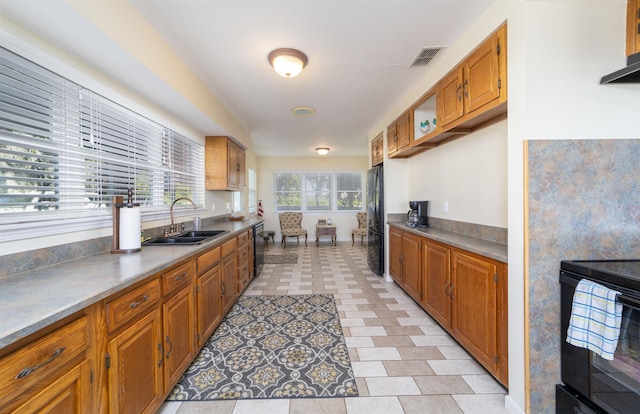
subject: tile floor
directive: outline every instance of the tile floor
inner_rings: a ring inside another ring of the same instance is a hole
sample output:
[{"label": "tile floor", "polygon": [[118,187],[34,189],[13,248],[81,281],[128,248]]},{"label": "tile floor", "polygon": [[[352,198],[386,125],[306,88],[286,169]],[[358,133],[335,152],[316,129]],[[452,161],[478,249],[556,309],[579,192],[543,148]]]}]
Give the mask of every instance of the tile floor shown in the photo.
[{"label": "tile floor", "polygon": [[[335,247],[327,243],[316,246],[311,242],[307,248],[290,243],[285,253],[298,253],[298,264],[265,265],[263,272],[245,291],[244,295],[272,295],[329,293],[335,296],[360,396],[348,398],[251,400],[194,402],[167,402],[160,409],[159,414],[191,414],[206,413],[227,414],[342,414],[397,414],[465,413],[492,414],[508,413],[504,407],[505,390],[405,293],[394,282],[388,282],[369,271],[366,262],[366,248],[357,244],[353,247],[348,243],[340,243]],[[269,247],[267,254],[281,254],[284,250],[278,245]]]}]

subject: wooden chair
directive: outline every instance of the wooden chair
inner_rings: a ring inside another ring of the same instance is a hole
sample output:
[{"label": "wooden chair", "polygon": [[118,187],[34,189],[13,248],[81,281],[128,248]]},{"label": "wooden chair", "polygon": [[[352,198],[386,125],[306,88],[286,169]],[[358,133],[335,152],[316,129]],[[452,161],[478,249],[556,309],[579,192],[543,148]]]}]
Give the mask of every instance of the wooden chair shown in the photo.
[{"label": "wooden chair", "polygon": [[286,249],[286,237],[296,237],[299,245],[299,237],[303,235],[305,236],[305,247],[307,247],[307,230],[301,227],[301,225],[303,214],[299,212],[285,212],[279,214],[279,219],[281,230],[282,238],[281,243]]},{"label": "wooden chair", "polygon": [[352,229],[352,247],[355,243],[355,236],[361,236],[361,244],[363,244],[364,236],[368,235],[367,234],[367,213],[361,212],[356,214],[356,218],[358,223],[358,228]]}]

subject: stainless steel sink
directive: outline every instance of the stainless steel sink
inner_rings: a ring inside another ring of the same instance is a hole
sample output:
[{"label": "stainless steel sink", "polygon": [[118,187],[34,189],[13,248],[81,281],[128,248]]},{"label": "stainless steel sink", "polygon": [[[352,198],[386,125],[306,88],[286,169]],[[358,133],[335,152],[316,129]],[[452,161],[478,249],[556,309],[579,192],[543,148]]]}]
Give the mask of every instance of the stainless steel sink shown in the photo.
[{"label": "stainless steel sink", "polygon": [[202,231],[191,231],[183,233],[177,236],[169,237],[162,237],[148,240],[141,244],[144,246],[159,245],[197,245],[204,241],[228,231],[224,230],[204,230]]},{"label": "stainless steel sink", "polygon": [[181,238],[204,237],[206,238],[213,237],[226,232],[225,230],[203,230],[199,231],[191,231],[183,233],[176,237]]},{"label": "stainless steel sink", "polygon": [[142,244],[146,246],[151,245],[196,245],[207,239],[207,237],[175,237],[173,238],[159,238],[148,240]]}]

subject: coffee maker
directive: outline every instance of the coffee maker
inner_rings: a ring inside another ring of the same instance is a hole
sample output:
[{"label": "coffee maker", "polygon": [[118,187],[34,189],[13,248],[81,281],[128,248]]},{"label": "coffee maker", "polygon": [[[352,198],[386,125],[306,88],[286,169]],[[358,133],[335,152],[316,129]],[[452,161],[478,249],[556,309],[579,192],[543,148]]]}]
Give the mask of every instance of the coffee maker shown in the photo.
[{"label": "coffee maker", "polygon": [[418,227],[428,227],[428,201],[410,201],[409,204],[411,210],[409,210],[408,215],[407,226],[415,228]]}]

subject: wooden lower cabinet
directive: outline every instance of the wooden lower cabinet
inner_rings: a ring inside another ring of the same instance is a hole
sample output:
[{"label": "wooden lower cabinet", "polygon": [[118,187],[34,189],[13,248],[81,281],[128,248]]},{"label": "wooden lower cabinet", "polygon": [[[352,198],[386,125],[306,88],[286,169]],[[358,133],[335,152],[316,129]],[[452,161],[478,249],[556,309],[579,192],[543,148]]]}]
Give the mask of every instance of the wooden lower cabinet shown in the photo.
[{"label": "wooden lower cabinet", "polygon": [[402,285],[402,272],[403,264],[402,266],[403,254],[403,231],[391,226],[389,233],[389,270],[390,274],[397,284]]},{"label": "wooden lower cabinet", "polygon": [[235,255],[229,255],[222,258],[222,273],[221,296],[223,314],[227,313],[235,302],[238,296],[237,291],[237,264]]},{"label": "wooden lower cabinet", "polygon": [[452,280],[450,294],[452,305],[452,319],[451,328],[456,339],[484,366],[492,372],[496,371],[498,362],[496,302],[497,290],[497,270],[495,264],[469,255],[454,249],[452,256]]},{"label": "wooden lower cabinet", "polygon": [[410,233],[403,234],[402,286],[404,289],[412,298],[418,302],[420,302],[423,294],[422,289],[421,259],[420,255],[421,243],[422,238]]},{"label": "wooden lower cabinet", "polygon": [[220,294],[221,278],[221,267],[219,263],[197,278],[196,283],[197,325],[197,333],[196,335],[198,347],[202,347],[222,320],[222,311]]},{"label": "wooden lower cabinet", "polygon": [[154,413],[164,400],[163,385],[164,350],[163,345],[161,308],[156,308],[132,324],[108,342],[108,353],[106,359],[108,377],[109,413],[131,414]]},{"label": "wooden lower cabinet", "polygon": [[389,256],[390,264],[389,266],[392,277],[405,291],[417,301],[420,302],[422,295],[421,264],[420,255],[421,237],[392,227],[389,233],[389,241],[390,251]]},{"label": "wooden lower cabinet", "polygon": [[77,315],[66,320],[56,326],[35,334],[34,340],[25,339],[19,348],[11,350],[6,354],[0,354],[0,413],[60,413],[69,414],[94,412],[94,384],[91,379],[94,362],[91,356],[91,339],[90,326],[93,322],[86,315]]},{"label": "wooden lower cabinet", "polygon": [[421,304],[426,311],[438,322],[444,327],[450,327],[451,319],[451,300],[449,294],[449,290],[451,286],[451,252],[450,248],[435,242],[425,239],[423,245],[421,252],[423,268],[422,280],[423,286],[423,295]]},{"label": "wooden lower cabinet", "polygon": [[187,369],[196,353],[195,344],[195,317],[193,289],[191,283],[174,295],[163,304],[163,341],[165,359],[164,370],[164,391],[169,392],[177,382],[186,368]]},{"label": "wooden lower cabinet", "polygon": [[44,413],[57,414],[88,413],[92,411],[91,398],[91,371],[89,361],[84,361],[65,373],[42,391],[25,404],[16,409],[13,413],[17,414]]},{"label": "wooden lower cabinet", "polygon": [[418,235],[412,232],[391,227],[389,234],[390,254],[390,272],[395,281],[412,297],[480,363],[499,381],[508,386],[507,307],[507,265],[503,263]]}]

